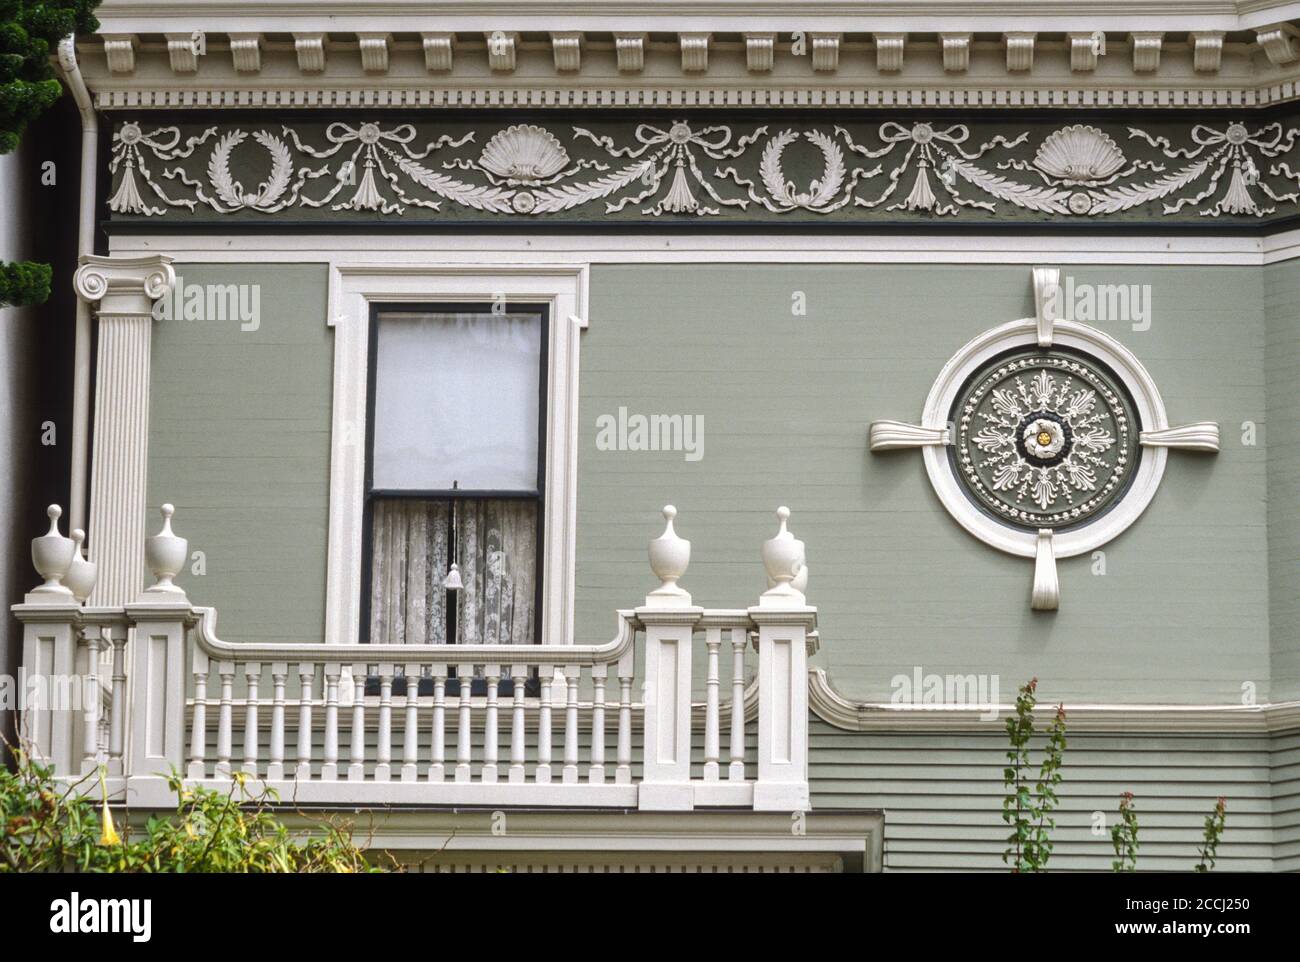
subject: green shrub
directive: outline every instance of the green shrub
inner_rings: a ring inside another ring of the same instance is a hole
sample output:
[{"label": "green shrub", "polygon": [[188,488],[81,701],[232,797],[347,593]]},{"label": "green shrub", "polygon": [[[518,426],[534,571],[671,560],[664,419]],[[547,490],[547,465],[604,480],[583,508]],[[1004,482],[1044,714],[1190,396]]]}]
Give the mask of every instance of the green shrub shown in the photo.
[{"label": "green shrub", "polygon": [[[93,33],[99,26],[92,12],[100,0],[0,0],[0,154],[8,154],[15,150],[27,125],[47,109],[61,96],[62,87],[49,61],[59,40],[71,33]],[[48,298],[50,290],[50,266],[30,262],[0,263],[0,306],[23,306],[41,304]]]},{"label": "green shrub", "polygon": [[11,750],[14,769],[0,767],[0,872],[176,873],[180,872],[265,873],[365,872],[380,871],[352,841],[351,826],[321,818],[306,835],[295,837],[270,808],[278,800],[273,792],[251,793],[244,773],[233,773],[229,792],[186,786],[175,772],[168,781],[178,800],[174,814],[151,816],[139,831],[118,830],[99,775],[101,801],[97,807],[84,793],[95,786],[89,777],[72,786],[57,782],[49,769],[33,761],[22,747]]}]

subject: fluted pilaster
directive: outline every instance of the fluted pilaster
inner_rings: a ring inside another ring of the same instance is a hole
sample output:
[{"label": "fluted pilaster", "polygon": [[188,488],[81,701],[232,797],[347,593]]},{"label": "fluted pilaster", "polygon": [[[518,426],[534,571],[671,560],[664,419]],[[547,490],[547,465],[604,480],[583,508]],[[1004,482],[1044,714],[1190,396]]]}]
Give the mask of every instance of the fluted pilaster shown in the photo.
[{"label": "fluted pilaster", "polygon": [[85,255],[73,280],[78,296],[93,304],[98,323],[98,335],[88,542],[90,558],[99,566],[99,578],[89,602],[93,605],[121,605],[133,601],[142,589],[147,470],[152,310],[154,301],[170,292],[175,280],[170,258],[163,256],[125,257]]}]

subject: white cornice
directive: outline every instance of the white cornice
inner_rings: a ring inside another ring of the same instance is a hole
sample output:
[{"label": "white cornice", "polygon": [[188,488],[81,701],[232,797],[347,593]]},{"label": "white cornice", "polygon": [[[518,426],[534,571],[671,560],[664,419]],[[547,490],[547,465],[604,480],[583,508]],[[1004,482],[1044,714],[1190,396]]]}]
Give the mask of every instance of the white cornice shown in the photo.
[{"label": "white cornice", "polygon": [[789,107],[958,107],[1135,108],[1255,107],[1295,99],[1300,85],[1300,59],[1279,66],[1271,64],[1257,43],[1225,42],[1218,71],[1197,70],[1193,44],[1187,35],[1164,40],[1159,70],[1135,72],[1128,40],[1112,41],[1094,69],[1074,70],[1068,38],[1035,38],[1032,69],[1019,69],[1025,60],[1008,59],[1005,39],[972,41],[963,58],[964,68],[954,71],[937,38],[885,50],[876,40],[843,39],[834,61],[790,54],[788,38],[778,41],[772,67],[758,72],[745,38],[709,38],[707,49],[688,33],[668,41],[648,39],[633,58],[625,46],[620,60],[613,38],[584,40],[577,69],[557,70],[552,42],[501,31],[513,56],[489,58],[485,35],[456,35],[454,61],[448,41],[431,62],[426,36],[397,37],[385,44],[386,60],[362,58],[361,41],[330,32],[318,55],[304,60],[292,37],[275,41],[262,34],[256,73],[231,54],[227,38],[210,35],[196,70],[183,70],[166,41],[118,41],[115,50],[132,50],[129,66],[124,55],[111,62],[99,37],[79,45],[84,74],[99,108],[343,108],[722,106]]},{"label": "white cornice", "polygon": [[[844,106],[853,107],[1256,107],[1296,98],[1300,59],[1293,47],[1300,2],[1238,3],[1222,0],[1075,3],[1004,0],[799,4],[758,0],[557,3],[550,0],[464,0],[440,5],[434,17],[426,4],[369,0],[190,0],[172,3],[107,0],[99,10],[101,33],[79,47],[89,83],[101,108],[438,107]],[[176,38],[203,37],[203,51],[195,57]],[[321,37],[319,46],[295,45],[294,38]],[[1082,38],[1096,38],[1096,53],[1084,50]]]},{"label": "white cornice", "polygon": [[437,30],[481,31],[489,19],[496,21],[488,29],[502,28],[543,31],[558,30],[619,31],[810,30],[834,32],[869,29],[911,32],[1036,30],[1246,30],[1300,17],[1300,3],[1277,0],[1094,0],[1085,4],[1072,0],[877,0],[873,3],[826,0],[810,4],[779,0],[526,0],[453,0],[439,3],[433,14],[428,3],[397,0],[158,0],[106,0],[97,11],[105,32],[146,33],[159,31],[159,21],[184,20],[201,30],[289,31],[302,21],[328,21],[329,30],[412,30],[412,20],[437,20]]},{"label": "white cornice", "polygon": [[[1065,704],[1069,732],[1169,734],[1270,734],[1300,728],[1300,701],[1272,704],[1250,705]],[[815,668],[809,671],[809,704],[813,714],[837,728],[856,732],[921,731],[947,732],[958,731],[1000,732],[1013,707],[1009,705],[960,707],[860,702],[847,698],[833,687],[824,670]],[[1034,717],[1041,729],[1055,715],[1056,705],[1038,705]]]}]

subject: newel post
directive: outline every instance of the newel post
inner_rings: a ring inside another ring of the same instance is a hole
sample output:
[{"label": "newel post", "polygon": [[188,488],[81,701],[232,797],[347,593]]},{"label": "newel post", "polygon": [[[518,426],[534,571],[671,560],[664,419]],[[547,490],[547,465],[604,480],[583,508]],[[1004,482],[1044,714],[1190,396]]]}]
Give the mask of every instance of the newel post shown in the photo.
[{"label": "newel post", "polygon": [[807,658],[815,644],[816,608],[807,605],[803,591],[808,580],[804,544],[788,531],[789,508],[782,507],[776,512],[781,525],[777,535],[763,544],[762,555],[769,581],[769,589],[761,595],[757,606],[749,608],[749,615],[758,628],[758,678],[759,690],[757,779],[754,790],[753,809],[769,811],[805,811],[811,807],[808,780],[808,711]]},{"label": "newel post", "polygon": [[139,593],[134,602],[126,606],[126,614],[135,628],[131,654],[131,705],[129,757],[129,774],[136,777],[167,776],[173,771],[184,772],[185,756],[186,641],[188,629],[194,624],[194,614],[185,592],[171,581],[187,560],[188,542],[171,532],[172,504],[162,505],[163,527],[158,534],[145,539],[145,561],[157,579],[155,584]]},{"label": "newel post", "polygon": [[79,697],[85,688],[76,672],[76,656],[82,628],[81,607],[73,589],[64,582],[77,560],[77,543],[59,533],[58,522],[63,510],[57,504],[48,507],[49,531],[31,542],[32,563],[45,582],[24,595],[24,600],[10,609],[23,625],[22,660],[17,694],[21,710],[19,734],[28,741],[30,753],[60,776],[77,774],[79,753],[75,740],[78,712],[82,710]]},{"label": "newel post", "polygon": [[666,524],[664,533],[648,545],[651,569],[663,583],[646,597],[645,605],[635,611],[646,633],[645,664],[643,778],[639,788],[638,805],[643,810],[676,811],[693,809],[694,801],[690,777],[691,747],[691,668],[693,629],[702,616],[702,609],[692,605],[691,595],[676,583],[690,564],[690,542],[680,538],[673,528],[676,509],[670,505],[662,509]]}]

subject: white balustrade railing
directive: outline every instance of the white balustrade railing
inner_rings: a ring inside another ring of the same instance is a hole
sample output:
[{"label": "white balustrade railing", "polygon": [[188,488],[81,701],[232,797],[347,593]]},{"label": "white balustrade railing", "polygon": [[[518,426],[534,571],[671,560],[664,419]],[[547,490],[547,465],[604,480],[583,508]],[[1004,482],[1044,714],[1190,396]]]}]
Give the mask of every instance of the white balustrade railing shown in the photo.
[{"label": "white balustrade railing", "polygon": [[[803,545],[788,532],[783,507],[780,532],[762,546],[769,587],[751,608],[700,609],[677,583],[689,564],[690,545],[673,531],[674,508],[665,508],[666,531],[650,545],[651,567],[662,582],[639,608],[618,611],[617,635],[603,645],[334,645],[228,643],[216,637],[217,610],[193,606],[172,580],[188,548],[170,529],[171,506],[164,506],[164,532],[147,540],[147,559],[159,582],[121,607],[83,607],[95,578],[77,543],[70,563],[51,509],[51,533],[33,542],[33,558],[46,581],[12,609],[24,625],[25,671],[55,677],[80,672],[87,695],[78,706],[29,705],[22,722],[33,751],[71,780],[104,766],[111,789],[138,806],[168,805],[171,771],[193,784],[227,785],[235,772],[295,803],[321,806],[403,804],[594,806],[672,810],[718,805],[784,811],[808,809],[806,656],[815,640],[815,613],[801,594],[807,579]],[[757,650],[757,678],[747,682],[746,657],[752,643]],[[702,701],[695,700],[692,670],[703,662]],[[746,725],[756,718],[757,739],[746,741]]]}]

